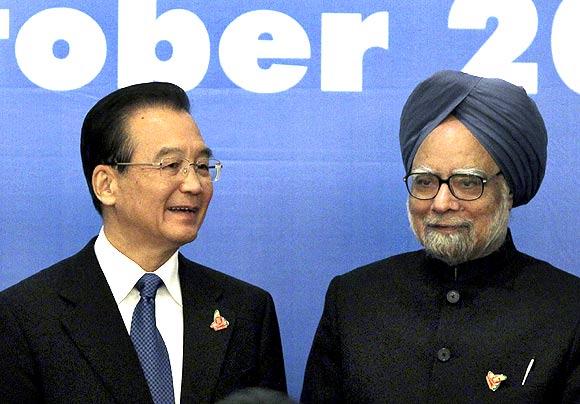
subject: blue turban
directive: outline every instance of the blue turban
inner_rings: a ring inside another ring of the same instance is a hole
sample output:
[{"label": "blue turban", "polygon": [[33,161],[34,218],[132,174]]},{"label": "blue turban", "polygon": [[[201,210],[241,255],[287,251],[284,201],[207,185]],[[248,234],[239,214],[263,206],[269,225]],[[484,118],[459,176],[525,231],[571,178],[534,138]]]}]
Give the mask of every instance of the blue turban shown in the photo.
[{"label": "blue turban", "polygon": [[400,146],[406,172],[410,173],[416,152],[427,136],[449,115],[453,115],[465,125],[492,157],[502,172],[513,195],[513,207],[523,205],[530,201],[537,192],[544,176],[547,156],[547,134],[544,122],[533,100],[526,94],[525,90],[503,80],[483,78],[456,71],[441,71],[422,82],[414,89],[404,106],[400,122]]}]

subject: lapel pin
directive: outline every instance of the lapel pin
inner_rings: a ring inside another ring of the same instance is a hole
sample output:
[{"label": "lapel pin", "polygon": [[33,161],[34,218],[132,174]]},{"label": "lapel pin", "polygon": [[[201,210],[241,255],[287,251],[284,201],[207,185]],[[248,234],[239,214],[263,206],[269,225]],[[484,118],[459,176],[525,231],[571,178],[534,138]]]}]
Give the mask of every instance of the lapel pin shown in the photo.
[{"label": "lapel pin", "polygon": [[215,309],[213,317],[213,321],[210,326],[214,331],[219,331],[225,329],[229,326],[229,321],[225,319],[225,318],[221,316],[219,310]]},{"label": "lapel pin", "polygon": [[489,371],[488,372],[486,378],[487,383],[490,390],[495,391],[499,388],[501,382],[507,380],[507,376],[506,376],[502,374],[494,374],[493,372]]}]

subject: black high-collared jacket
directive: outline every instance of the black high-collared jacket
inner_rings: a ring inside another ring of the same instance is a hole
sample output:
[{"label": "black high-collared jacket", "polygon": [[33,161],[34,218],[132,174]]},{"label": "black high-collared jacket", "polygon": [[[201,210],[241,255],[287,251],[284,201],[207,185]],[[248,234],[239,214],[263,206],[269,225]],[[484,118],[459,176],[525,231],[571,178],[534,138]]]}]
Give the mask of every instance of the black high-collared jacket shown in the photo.
[{"label": "black high-collared jacket", "polygon": [[[518,252],[509,234],[501,249],[489,256],[453,267],[426,256],[424,251],[407,253],[376,262],[333,279],[327,293],[324,310],[308,360],[302,395],[303,403],[370,403],[580,403],[580,279],[547,263]],[[487,371],[508,376],[494,392],[489,388],[486,379]],[[524,376],[533,358],[533,363],[523,385]]]}]

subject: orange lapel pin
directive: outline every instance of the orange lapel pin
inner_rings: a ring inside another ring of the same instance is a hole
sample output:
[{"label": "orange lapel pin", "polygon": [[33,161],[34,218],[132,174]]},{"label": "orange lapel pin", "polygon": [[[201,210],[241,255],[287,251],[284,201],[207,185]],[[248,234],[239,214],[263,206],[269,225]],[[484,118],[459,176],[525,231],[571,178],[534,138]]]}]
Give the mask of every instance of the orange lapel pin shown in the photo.
[{"label": "orange lapel pin", "polygon": [[486,378],[487,383],[490,390],[495,391],[499,388],[501,382],[507,380],[507,376],[506,376],[502,374],[494,374],[493,372],[489,371],[488,372]]},{"label": "orange lapel pin", "polygon": [[229,326],[229,321],[225,319],[225,318],[221,316],[219,310],[215,309],[213,317],[213,321],[210,325],[210,329],[211,328],[215,331],[219,331],[225,329]]}]

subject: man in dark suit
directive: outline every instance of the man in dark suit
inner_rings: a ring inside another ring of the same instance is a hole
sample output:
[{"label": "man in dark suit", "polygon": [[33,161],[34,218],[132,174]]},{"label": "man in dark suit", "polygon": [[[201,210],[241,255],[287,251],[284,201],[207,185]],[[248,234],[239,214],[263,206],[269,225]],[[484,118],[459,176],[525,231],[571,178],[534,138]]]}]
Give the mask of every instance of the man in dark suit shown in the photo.
[{"label": "man in dark suit", "polygon": [[40,402],[194,403],[215,401],[239,389],[255,386],[286,392],[286,386],[280,336],[272,297],[261,289],[188,260],[178,252],[179,247],[194,240],[205,216],[213,191],[213,183],[219,179],[222,164],[213,158],[189,112],[189,101],[183,89],[168,83],[146,83],[120,89],[100,100],[87,115],[82,128],[81,149],[83,168],[95,207],[102,216],[103,226],[99,234],[78,253],[0,293],[0,401],[11,403]]},{"label": "man in dark suit", "polygon": [[406,173],[405,180],[409,196],[407,205],[411,227],[424,249],[381,260],[332,279],[327,294],[324,309],[307,364],[302,399],[306,403],[580,403],[580,279],[517,250],[508,228],[510,210],[531,200],[539,188],[545,171],[547,135],[543,120],[534,103],[522,89],[502,80],[484,79],[459,72],[445,71],[436,74],[418,85],[405,104],[401,118],[400,141]]}]

